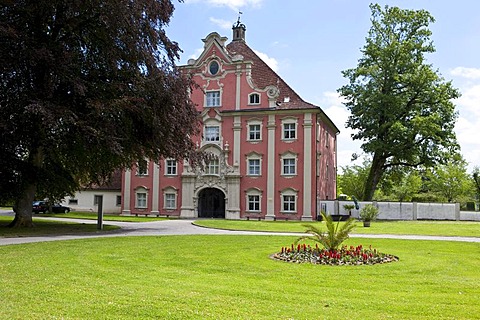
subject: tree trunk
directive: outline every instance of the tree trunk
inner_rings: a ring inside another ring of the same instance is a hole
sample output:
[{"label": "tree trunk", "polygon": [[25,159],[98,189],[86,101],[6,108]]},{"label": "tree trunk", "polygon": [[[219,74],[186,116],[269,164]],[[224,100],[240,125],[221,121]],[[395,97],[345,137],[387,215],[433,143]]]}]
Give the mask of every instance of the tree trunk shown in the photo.
[{"label": "tree trunk", "polygon": [[7,226],[14,228],[29,227],[33,227],[32,214],[32,206],[35,196],[37,190],[38,170],[43,166],[44,156],[42,148],[38,147],[31,152],[28,162],[31,169],[23,173],[22,191],[15,202],[15,219]]},{"label": "tree trunk", "polygon": [[365,201],[370,201],[372,200],[378,184],[383,174],[384,169],[385,159],[376,153],[375,153],[373,158],[371,167],[365,185],[363,199]]},{"label": "tree trunk", "polygon": [[23,193],[19,197],[15,204],[15,218],[8,226],[13,228],[28,227],[33,227],[32,214],[32,204],[34,200],[36,189],[36,184],[31,183],[27,185]]}]

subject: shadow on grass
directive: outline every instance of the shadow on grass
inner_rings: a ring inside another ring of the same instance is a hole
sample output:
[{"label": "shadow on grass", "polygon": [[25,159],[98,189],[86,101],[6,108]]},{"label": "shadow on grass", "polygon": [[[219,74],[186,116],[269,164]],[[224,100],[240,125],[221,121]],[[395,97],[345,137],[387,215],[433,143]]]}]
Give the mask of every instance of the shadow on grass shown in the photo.
[{"label": "shadow on grass", "polygon": [[7,226],[13,219],[13,217],[7,216],[2,216],[0,219],[0,237],[26,237],[45,236],[68,235],[81,234],[104,233],[121,229],[117,226],[107,225],[103,225],[103,230],[98,230],[96,224],[90,224],[70,222],[43,220],[33,218],[34,226],[33,228],[11,228]]}]

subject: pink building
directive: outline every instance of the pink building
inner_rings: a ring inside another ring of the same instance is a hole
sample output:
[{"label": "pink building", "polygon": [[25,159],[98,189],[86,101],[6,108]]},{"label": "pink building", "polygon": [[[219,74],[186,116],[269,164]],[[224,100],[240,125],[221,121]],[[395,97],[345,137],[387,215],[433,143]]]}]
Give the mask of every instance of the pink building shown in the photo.
[{"label": "pink building", "polygon": [[319,212],[318,201],[336,198],[336,136],[339,131],[321,108],[304,101],[269,67],[259,58],[245,42],[245,26],[238,21],[233,28],[233,41],[226,45],[227,39],[214,32],[203,39],[205,49],[198,59],[191,59],[181,70],[192,75],[201,88],[191,93],[192,100],[197,104],[203,122],[202,137],[195,137],[198,147],[215,155],[215,160],[210,161],[203,171],[189,167],[188,163],[167,159],[157,163],[146,161],[137,165],[134,169],[124,172],[122,182],[122,213],[178,216],[184,218],[208,217],[232,219],[266,219],[313,220]]}]

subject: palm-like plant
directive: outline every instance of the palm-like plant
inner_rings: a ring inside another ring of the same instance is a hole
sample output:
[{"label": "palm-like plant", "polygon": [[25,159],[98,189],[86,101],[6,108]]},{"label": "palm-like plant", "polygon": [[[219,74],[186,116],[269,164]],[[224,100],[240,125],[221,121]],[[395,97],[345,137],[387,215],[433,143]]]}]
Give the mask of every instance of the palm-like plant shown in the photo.
[{"label": "palm-like plant", "polygon": [[305,239],[310,239],[321,244],[324,248],[330,251],[337,250],[343,242],[349,238],[349,234],[355,226],[355,221],[352,217],[347,220],[340,226],[340,220],[335,224],[333,220],[331,215],[327,215],[323,212],[321,212],[322,217],[326,224],[327,231],[323,231],[316,227],[308,224],[304,225],[307,228],[305,232],[309,234],[301,237],[297,239],[296,243],[297,243]]}]

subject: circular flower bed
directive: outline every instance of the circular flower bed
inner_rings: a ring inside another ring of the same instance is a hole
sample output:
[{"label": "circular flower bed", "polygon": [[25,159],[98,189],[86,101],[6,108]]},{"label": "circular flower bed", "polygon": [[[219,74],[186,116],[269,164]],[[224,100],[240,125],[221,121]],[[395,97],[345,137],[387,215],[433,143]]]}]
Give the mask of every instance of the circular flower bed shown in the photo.
[{"label": "circular flower bed", "polygon": [[400,260],[395,256],[379,252],[375,249],[370,248],[365,248],[361,245],[356,247],[352,246],[348,247],[343,245],[339,250],[333,250],[321,249],[317,246],[313,248],[309,245],[303,244],[299,244],[295,247],[292,243],[292,247],[282,247],[281,252],[273,254],[271,258],[278,260],[295,263],[308,263],[328,265],[371,265],[381,263],[386,263]]}]

